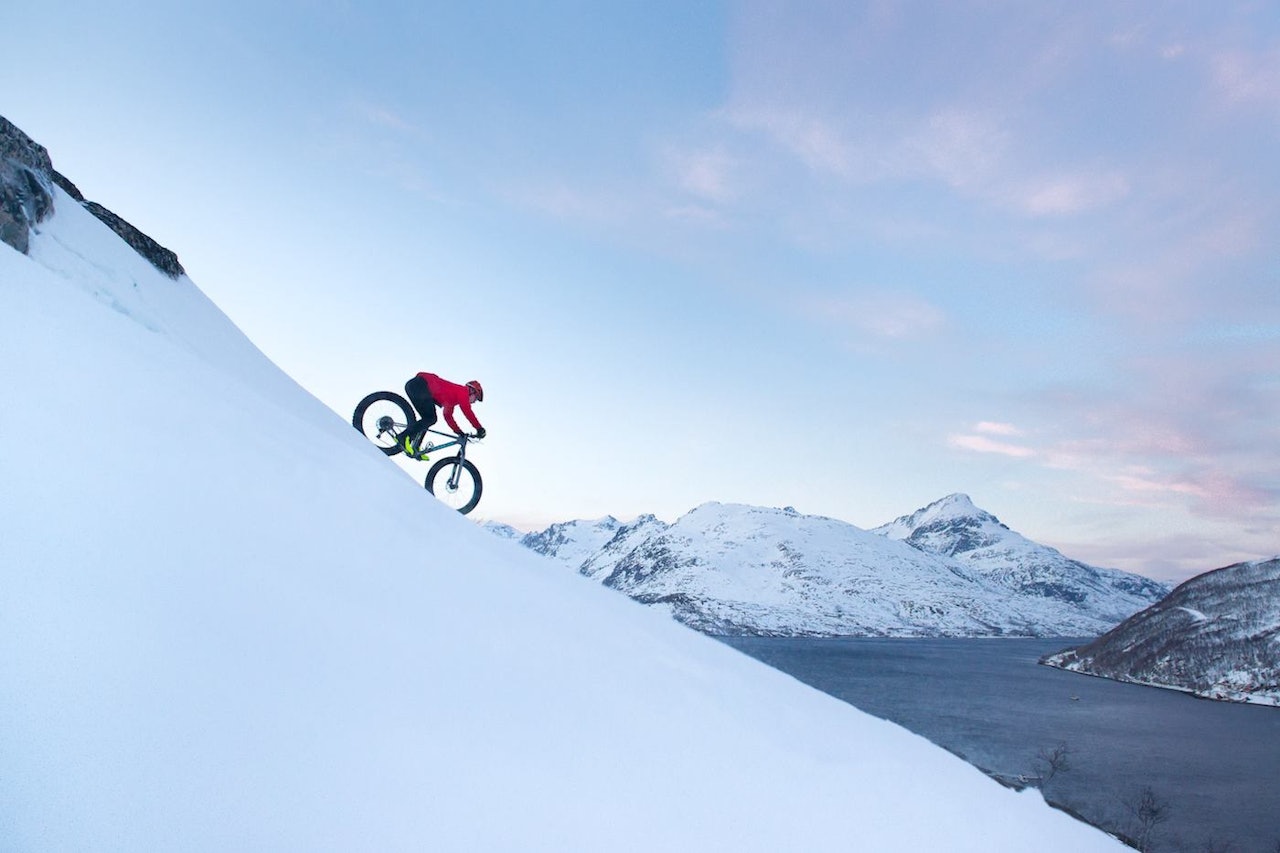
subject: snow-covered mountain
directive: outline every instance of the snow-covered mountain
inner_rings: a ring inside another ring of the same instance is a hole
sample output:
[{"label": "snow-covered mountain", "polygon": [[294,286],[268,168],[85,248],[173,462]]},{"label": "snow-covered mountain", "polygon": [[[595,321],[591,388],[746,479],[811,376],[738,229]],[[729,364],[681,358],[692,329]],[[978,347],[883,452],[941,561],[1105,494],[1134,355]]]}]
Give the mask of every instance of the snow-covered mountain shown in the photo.
[{"label": "snow-covered mountain", "polygon": [[1187,691],[1208,698],[1280,705],[1280,557],[1265,561],[1238,564],[1208,572],[1183,583],[1159,603],[1135,615],[1091,643],[1045,658],[1045,664],[1080,673]]},{"label": "snow-covered mountain", "polygon": [[711,634],[923,636],[1095,636],[1163,595],[1166,588],[1146,579],[1086,566],[1018,536],[959,494],[874,531],[793,510],[710,503],[699,507],[669,525],[649,515],[625,525],[612,518],[561,523],[523,537],[520,543],[643,603],[663,607],[681,622]]},{"label": "snow-covered mountain", "polygon": [[541,532],[524,534],[519,543],[533,551],[575,568],[588,577],[602,580],[610,574],[615,564],[648,537],[665,531],[668,525],[650,514],[641,516],[629,523],[622,523],[612,516],[594,520],[580,520],[553,524]]},{"label": "snow-covered mountain", "polygon": [[18,851],[103,850],[849,850],[1084,851],[1121,849],[1117,841],[1046,806],[1037,792],[1013,793],[923,739],[861,712],[569,572],[545,571],[546,562],[448,510],[260,353],[185,275],[161,271],[37,167],[11,155],[32,142],[0,139],[0,155],[20,194],[37,184],[50,202],[37,208],[0,188],[0,207],[27,211],[7,218],[0,260],[0,518],[0,848]]},{"label": "snow-covered mountain", "polygon": [[1066,557],[1055,549],[1034,542],[1005,526],[994,515],[975,506],[966,494],[953,494],[871,531],[904,542],[922,551],[957,560],[974,572],[996,582],[1001,588],[1008,589],[1022,601],[1042,598],[1076,605],[1108,628],[1168,594],[1168,587],[1148,578],[1116,570],[1094,567]]}]

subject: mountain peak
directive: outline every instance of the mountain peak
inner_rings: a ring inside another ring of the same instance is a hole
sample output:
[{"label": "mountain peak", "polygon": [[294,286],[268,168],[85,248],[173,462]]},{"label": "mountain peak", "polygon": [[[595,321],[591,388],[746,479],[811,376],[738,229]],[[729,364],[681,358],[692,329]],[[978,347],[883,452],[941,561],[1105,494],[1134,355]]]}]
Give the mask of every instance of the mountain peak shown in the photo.
[{"label": "mountain peak", "polygon": [[946,556],[956,556],[996,547],[1022,550],[1028,547],[1040,548],[1006,526],[994,515],[976,506],[967,494],[953,493],[909,514],[871,531],[892,539],[901,540],[918,549]]},{"label": "mountain peak", "polygon": [[939,515],[945,513],[949,515],[972,515],[986,512],[976,506],[968,494],[956,492],[948,495],[930,504],[924,508],[924,512],[932,512]]},{"label": "mountain peak", "polygon": [[968,494],[956,492],[937,500],[914,512],[874,529],[874,532],[892,539],[909,540],[925,531],[936,531],[942,528],[960,525],[975,528],[990,526],[996,529],[1008,530],[995,516],[975,505]]}]

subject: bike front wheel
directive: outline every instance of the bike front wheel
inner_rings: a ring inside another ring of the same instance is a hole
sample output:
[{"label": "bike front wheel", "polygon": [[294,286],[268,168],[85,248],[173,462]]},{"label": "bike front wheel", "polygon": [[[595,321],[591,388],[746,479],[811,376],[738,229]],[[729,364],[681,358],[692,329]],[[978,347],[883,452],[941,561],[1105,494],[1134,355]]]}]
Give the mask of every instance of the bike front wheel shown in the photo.
[{"label": "bike front wheel", "polygon": [[424,484],[426,489],[448,506],[466,515],[476,507],[481,497],[483,485],[479,470],[469,460],[461,460],[457,457],[449,457],[436,462],[427,473]]},{"label": "bike front wheel", "polygon": [[398,441],[410,423],[416,420],[412,406],[405,398],[393,392],[381,391],[367,395],[355,408],[352,421],[354,427],[389,456],[403,451]]}]

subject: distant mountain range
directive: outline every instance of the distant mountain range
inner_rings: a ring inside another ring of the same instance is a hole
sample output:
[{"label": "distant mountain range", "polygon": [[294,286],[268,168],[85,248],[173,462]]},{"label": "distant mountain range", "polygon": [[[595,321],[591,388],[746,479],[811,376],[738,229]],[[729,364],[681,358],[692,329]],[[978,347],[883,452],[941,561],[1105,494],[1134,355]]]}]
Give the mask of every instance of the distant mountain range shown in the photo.
[{"label": "distant mountain range", "polygon": [[1280,705],[1280,557],[1265,561],[1242,563],[1208,572],[1183,583],[1160,602],[1136,614],[1087,645],[1045,658],[1044,663],[1072,671],[1120,680],[1182,690],[1209,698]]},{"label": "distant mountain range", "polygon": [[556,523],[540,532],[525,534],[503,525],[488,524],[489,529],[648,605],[666,608],[677,620],[706,633],[722,635],[810,636],[1095,636],[1165,596],[1169,588],[1145,577],[1083,564],[1015,533],[962,494],[954,494],[870,532],[838,520],[781,509],[714,503],[702,504],[670,525],[649,514],[625,524],[612,517]]}]

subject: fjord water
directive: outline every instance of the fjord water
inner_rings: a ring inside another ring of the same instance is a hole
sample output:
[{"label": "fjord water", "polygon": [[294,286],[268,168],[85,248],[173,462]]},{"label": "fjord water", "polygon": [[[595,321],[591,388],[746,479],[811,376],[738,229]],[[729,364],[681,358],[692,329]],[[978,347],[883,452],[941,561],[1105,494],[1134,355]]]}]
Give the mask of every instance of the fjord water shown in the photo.
[{"label": "fjord water", "polygon": [[1201,850],[1274,851],[1280,847],[1280,709],[1207,701],[1174,691],[1120,683],[1039,666],[1039,657],[1080,643],[1071,639],[720,638],[720,639],[735,648],[874,715],[893,721],[960,755],[987,772],[1014,780],[1037,775],[1037,754],[1066,743],[1069,767],[1045,784],[1046,797],[1071,808],[1093,824],[1132,832],[1131,804],[1147,786],[1168,805],[1167,820],[1154,830],[1154,850]]}]

